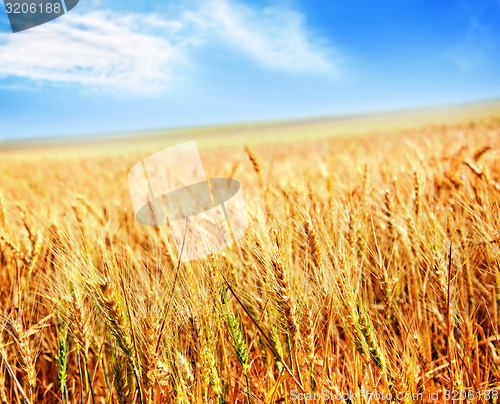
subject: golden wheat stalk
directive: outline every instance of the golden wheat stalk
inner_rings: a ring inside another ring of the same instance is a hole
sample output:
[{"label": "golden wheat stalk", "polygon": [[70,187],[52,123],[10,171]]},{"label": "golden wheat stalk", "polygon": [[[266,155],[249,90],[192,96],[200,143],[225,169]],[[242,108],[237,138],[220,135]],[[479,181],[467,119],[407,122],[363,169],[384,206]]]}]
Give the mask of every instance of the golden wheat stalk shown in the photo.
[{"label": "golden wheat stalk", "polygon": [[35,365],[36,359],[36,354],[28,332],[24,330],[22,324],[18,321],[8,319],[6,326],[6,329],[11,335],[13,339],[18,361],[23,377],[24,382],[28,397],[30,397],[30,401],[32,401],[35,394],[36,388],[37,373]]},{"label": "golden wheat stalk", "polygon": [[5,382],[5,377],[3,360],[1,361],[0,370],[0,398],[1,404],[8,404],[7,397],[7,392]]},{"label": "golden wheat stalk", "polygon": [[0,196],[0,227],[6,232],[4,233],[8,233],[9,229],[9,225],[6,214],[6,210],[4,201],[1,195]]},{"label": "golden wheat stalk", "polygon": [[25,253],[19,248],[9,239],[1,235],[0,236],[0,241],[4,246],[8,248],[8,249],[14,257],[14,259],[22,262],[26,262],[27,258]]},{"label": "golden wheat stalk", "polygon": [[309,250],[315,267],[319,270],[322,258],[322,252],[316,231],[314,229],[312,224],[310,220],[306,220],[304,223],[304,229],[308,242]]},{"label": "golden wheat stalk", "polygon": [[314,377],[315,367],[314,360],[315,362],[315,343],[314,326],[311,311],[307,304],[304,308],[303,316],[301,324],[301,334],[302,346],[306,368],[308,368],[309,377],[312,389],[315,385]]}]

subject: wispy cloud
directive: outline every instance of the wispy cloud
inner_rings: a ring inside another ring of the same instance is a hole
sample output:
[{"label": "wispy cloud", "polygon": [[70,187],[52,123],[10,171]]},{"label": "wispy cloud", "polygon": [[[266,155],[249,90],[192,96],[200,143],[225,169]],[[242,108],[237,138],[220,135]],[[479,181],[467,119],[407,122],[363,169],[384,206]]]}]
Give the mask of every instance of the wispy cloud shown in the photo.
[{"label": "wispy cloud", "polygon": [[0,78],[10,77],[25,78],[41,83],[74,84],[100,91],[137,95],[161,92],[184,71],[180,66],[190,60],[191,53],[208,46],[222,46],[260,66],[274,70],[298,73],[308,72],[329,74],[337,72],[337,65],[332,61],[331,50],[323,46],[308,32],[303,15],[292,10],[277,8],[253,8],[231,0],[212,0],[184,11],[170,21],[157,14],[120,14],[106,9],[84,14],[73,12],[46,25],[16,34],[0,33]]},{"label": "wispy cloud", "polygon": [[276,70],[296,72],[321,72],[335,73],[337,69],[330,59],[331,50],[315,41],[309,33],[306,27],[303,15],[292,10],[274,7],[270,7],[260,10],[225,0],[210,0],[199,10],[185,13],[184,18],[194,23],[197,28],[202,30],[203,35],[209,40],[229,45],[235,50],[244,54],[262,66]]},{"label": "wispy cloud", "polygon": [[445,52],[445,56],[449,59],[464,73],[476,72],[481,66],[488,65],[488,61],[498,57],[500,48],[500,43],[496,27],[489,22],[485,15],[490,12],[487,7],[486,3],[481,4],[479,3],[473,7],[468,3],[463,3],[464,12],[467,16],[467,23],[463,24],[464,32],[462,40],[457,43]]}]

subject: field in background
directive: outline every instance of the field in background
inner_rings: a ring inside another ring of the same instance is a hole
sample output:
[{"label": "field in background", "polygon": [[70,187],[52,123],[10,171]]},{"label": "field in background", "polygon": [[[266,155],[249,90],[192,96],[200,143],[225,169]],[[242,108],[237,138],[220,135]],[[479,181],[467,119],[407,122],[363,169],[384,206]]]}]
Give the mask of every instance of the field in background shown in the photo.
[{"label": "field in background", "polygon": [[380,112],[364,114],[282,121],[241,123],[200,127],[154,130],[149,131],[80,136],[60,136],[51,138],[31,139],[21,139],[4,141],[0,140],[0,151],[39,149],[51,155],[60,151],[69,152],[73,156],[75,151],[95,155],[96,153],[109,155],[129,149],[146,151],[164,148],[167,143],[177,144],[183,141],[196,140],[199,146],[209,147],[230,146],[241,146],[251,144],[294,142],[299,140],[318,139],[337,137],[364,136],[371,134],[376,135],[396,131],[404,131],[431,125],[436,127],[463,123],[497,115],[500,110],[500,98],[487,101],[436,107]]},{"label": "field in background", "polygon": [[[423,402],[432,402],[429,393],[444,403],[455,390],[472,401],[498,401],[500,390],[500,331],[498,326],[500,295],[500,162],[500,108],[454,112],[411,120],[409,116],[373,117],[350,121],[295,123],[201,134],[188,132],[168,139],[154,136],[98,144],[46,146],[0,152],[0,402],[63,403],[253,403],[320,402],[314,393],[347,394],[360,390],[398,397],[400,402],[413,402],[406,393]],[[134,220],[126,175],[133,164],[153,152],[191,138],[198,139],[204,167],[210,177],[234,177],[240,181],[247,201],[249,230],[242,242],[210,257],[178,266],[168,228],[145,227]],[[343,402],[379,402],[378,397],[363,395]]]}]

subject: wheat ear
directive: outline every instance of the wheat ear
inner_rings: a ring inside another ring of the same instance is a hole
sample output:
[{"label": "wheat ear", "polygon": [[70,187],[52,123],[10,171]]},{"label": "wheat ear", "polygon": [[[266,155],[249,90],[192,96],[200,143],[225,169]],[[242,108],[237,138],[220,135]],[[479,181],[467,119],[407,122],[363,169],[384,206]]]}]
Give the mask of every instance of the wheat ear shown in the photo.
[{"label": "wheat ear", "polygon": [[23,330],[19,321],[8,320],[6,327],[7,329],[13,337],[15,347],[23,378],[30,401],[33,401],[36,387],[36,370],[35,365],[36,357],[32,343],[27,332]]}]

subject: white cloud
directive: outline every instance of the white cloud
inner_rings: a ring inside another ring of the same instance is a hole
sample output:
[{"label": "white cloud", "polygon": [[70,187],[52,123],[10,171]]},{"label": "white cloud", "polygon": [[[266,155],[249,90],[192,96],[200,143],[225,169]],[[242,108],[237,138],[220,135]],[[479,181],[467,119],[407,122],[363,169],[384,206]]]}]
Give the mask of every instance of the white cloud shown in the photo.
[{"label": "white cloud", "polygon": [[167,22],[150,15],[119,15],[106,11],[96,11],[86,14],[71,13],[50,23],[50,32],[47,24],[16,34],[0,34],[0,77],[11,76],[28,78],[35,81],[46,81],[58,83],[73,83],[99,90],[140,94],[162,91],[172,78],[172,67],[183,59],[182,52],[163,37],[148,34],[143,27],[160,26],[165,29],[171,29]]},{"label": "white cloud", "polygon": [[149,94],[162,91],[183,72],[181,65],[189,60],[190,53],[206,46],[224,47],[242,55],[261,66],[274,70],[298,73],[308,72],[329,74],[337,72],[335,64],[331,61],[330,50],[318,44],[307,31],[302,14],[290,10],[275,8],[255,9],[230,0],[210,0],[179,14],[175,20],[168,20],[156,14],[120,14],[107,10],[96,11],[85,14],[73,12],[48,24],[15,34],[0,33],[0,77],[17,77],[42,82],[78,84],[86,88],[122,94]]},{"label": "white cloud", "polygon": [[314,42],[310,37],[305,26],[303,15],[287,9],[269,7],[262,10],[255,10],[249,7],[226,0],[209,0],[198,12],[185,12],[185,18],[194,23],[209,37],[216,35],[221,43],[230,45],[235,49],[243,53],[261,65],[276,70],[295,72],[311,72],[336,73],[336,68],[329,59],[330,50]]}]

